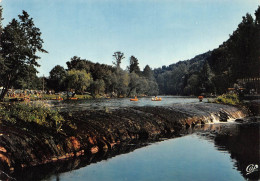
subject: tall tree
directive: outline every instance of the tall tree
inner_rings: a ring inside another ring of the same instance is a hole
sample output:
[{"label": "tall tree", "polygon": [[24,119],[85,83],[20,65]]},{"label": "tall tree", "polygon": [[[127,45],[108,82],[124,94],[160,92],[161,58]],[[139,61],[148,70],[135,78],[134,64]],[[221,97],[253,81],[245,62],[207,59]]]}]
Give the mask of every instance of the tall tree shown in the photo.
[{"label": "tall tree", "polygon": [[113,56],[115,60],[116,61],[112,63],[116,66],[117,69],[121,69],[120,68],[121,61],[126,57],[124,57],[124,53],[123,53],[119,51],[118,52],[114,52]]},{"label": "tall tree", "polygon": [[132,56],[130,58],[130,62],[129,71],[130,73],[134,72],[139,75],[140,75],[140,71],[141,73],[139,66],[138,59],[136,57]]},{"label": "tall tree", "polygon": [[155,80],[154,77],[153,72],[149,65],[146,65],[143,71],[143,73],[144,77],[145,77],[149,80]]},{"label": "tall tree", "polygon": [[3,86],[4,88],[0,96],[0,100],[3,100],[8,90],[14,83],[17,79],[23,77],[27,70],[28,66],[32,66],[34,68],[40,66],[36,61],[41,58],[35,54],[38,52],[42,52],[47,53],[47,51],[42,48],[43,41],[41,37],[41,33],[39,28],[35,27],[34,23],[32,18],[30,18],[27,12],[23,11],[22,15],[20,15],[18,20],[14,19],[4,28],[1,37],[0,43],[1,45],[0,54],[2,54],[3,60],[3,66],[0,67],[0,73],[3,80]]},{"label": "tall tree", "polygon": [[[0,6],[0,38],[1,40],[2,28],[2,22],[3,18],[2,17],[2,9],[3,11],[2,6]],[[2,60],[2,56],[0,53],[0,67],[3,67],[4,65],[3,58]],[[4,77],[0,76],[0,86],[2,86],[3,82],[3,78]],[[1,72],[0,74],[1,76]]]},{"label": "tall tree", "polygon": [[50,72],[49,74],[50,74],[48,82],[48,87],[53,89],[57,92],[63,90],[65,90],[65,85],[66,73],[65,69],[61,66],[60,65],[56,65]]}]

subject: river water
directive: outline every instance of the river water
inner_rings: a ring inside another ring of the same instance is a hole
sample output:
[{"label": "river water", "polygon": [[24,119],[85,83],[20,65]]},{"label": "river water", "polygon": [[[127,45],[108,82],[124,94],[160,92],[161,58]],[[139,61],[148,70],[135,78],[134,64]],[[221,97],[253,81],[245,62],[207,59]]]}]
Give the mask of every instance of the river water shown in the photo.
[{"label": "river water", "polygon": [[[122,154],[109,159],[90,164],[84,167],[64,173],[55,174],[43,180],[53,181],[57,180],[68,181],[72,181],[76,180],[81,181],[85,180],[96,181],[105,180],[109,181],[134,180],[147,180],[151,181],[166,180],[178,180],[207,181],[211,180],[222,181],[236,181],[250,179],[255,180],[259,180],[259,171],[256,169],[249,173],[247,167],[251,165],[259,166],[259,124],[225,124],[207,125],[202,128],[191,130],[187,130],[194,133],[181,137],[162,141],[157,143],[153,143],[149,145],[126,154]],[[217,132],[221,134],[216,137]]]},{"label": "river water", "polygon": [[[82,100],[58,101],[54,100],[50,101],[45,101],[46,105],[48,105],[56,108],[62,111],[78,110],[93,109],[114,109],[122,107],[141,106],[169,106],[173,104],[178,104],[195,103],[199,103],[199,102],[198,98],[194,98],[177,96],[160,96],[162,99],[162,101],[151,101],[151,97],[137,98],[140,100],[138,101],[132,101],[131,102],[129,98],[109,99],[96,99]],[[205,99],[201,102],[207,102],[207,99]],[[39,103],[43,103],[40,100]]]},{"label": "river water", "polygon": [[[260,179],[259,174],[259,153],[260,123],[245,123],[241,124],[237,123],[219,123],[202,125],[198,127],[185,129],[182,137],[169,139],[155,143],[136,143],[117,148],[113,153],[104,153],[104,155],[93,155],[93,157],[87,157],[45,166],[22,172],[15,176],[19,180],[32,180],[63,181],[84,181],[82,180],[97,181],[104,180],[111,181],[124,180],[128,181],[137,180],[147,180],[151,181],[166,180],[187,180],[198,181],[205,180],[228,181],[232,180],[236,181],[249,179],[256,180]],[[107,108],[111,109],[119,107],[134,106],[167,106],[174,104],[199,103],[197,98],[163,97],[163,101],[159,102],[153,102],[148,98],[143,98],[138,102],[130,102],[129,99],[112,99],[66,102],[47,102],[52,106],[64,111],[68,110],[101,109]]]}]

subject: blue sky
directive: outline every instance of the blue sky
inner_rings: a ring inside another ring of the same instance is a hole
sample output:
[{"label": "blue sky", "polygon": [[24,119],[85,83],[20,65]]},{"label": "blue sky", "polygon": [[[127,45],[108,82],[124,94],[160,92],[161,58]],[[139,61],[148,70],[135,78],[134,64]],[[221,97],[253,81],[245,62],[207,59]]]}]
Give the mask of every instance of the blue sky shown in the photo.
[{"label": "blue sky", "polygon": [[125,54],[125,58],[122,63],[122,68],[125,68],[129,63],[129,57],[133,55],[138,58],[141,69],[148,64],[153,68],[155,68],[174,63],[180,60],[190,59],[199,54],[218,47],[224,41],[228,39],[229,35],[235,30],[245,14],[249,13],[253,15],[255,11],[260,4],[260,0],[2,0],[4,22],[4,26],[24,10],[34,19],[35,25],[41,29],[44,47],[49,53],[47,54],[40,54],[41,58],[40,62],[39,75],[48,75],[50,70],[56,65],[63,65],[66,69],[66,63],[71,57],[76,56],[95,62],[103,63],[111,65],[113,60],[112,54],[116,51],[121,51]]}]

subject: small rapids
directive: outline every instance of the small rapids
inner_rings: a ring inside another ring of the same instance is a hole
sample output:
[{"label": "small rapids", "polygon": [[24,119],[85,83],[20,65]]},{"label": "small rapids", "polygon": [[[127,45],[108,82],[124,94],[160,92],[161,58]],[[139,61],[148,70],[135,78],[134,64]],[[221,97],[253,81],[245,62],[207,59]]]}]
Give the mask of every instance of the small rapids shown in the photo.
[{"label": "small rapids", "polygon": [[[182,105],[178,104],[178,105],[172,107],[172,109],[178,112],[182,113],[182,116],[185,121],[189,120],[193,120],[192,122],[199,120],[201,121],[201,124],[205,124],[224,123],[233,122],[237,119],[241,119],[247,117],[248,115],[247,111],[245,109],[237,107],[227,105],[217,104],[190,104]],[[184,117],[188,116],[188,119]]]},{"label": "small rapids", "polygon": [[210,113],[209,120],[210,118],[210,123],[214,124],[215,123],[221,123],[225,122],[230,123],[228,122],[233,122],[237,119],[241,119],[247,116],[243,111],[239,110],[235,110],[235,112],[232,108],[232,110],[228,109],[224,110],[220,111],[222,112],[216,113]]}]

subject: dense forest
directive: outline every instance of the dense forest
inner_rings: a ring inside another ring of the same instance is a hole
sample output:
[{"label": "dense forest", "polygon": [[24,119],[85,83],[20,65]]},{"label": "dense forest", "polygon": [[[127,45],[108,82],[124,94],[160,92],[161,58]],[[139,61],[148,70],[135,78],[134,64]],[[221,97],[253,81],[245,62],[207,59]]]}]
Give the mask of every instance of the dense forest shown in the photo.
[{"label": "dense forest", "polygon": [[259,6],[255,13],[255,19],[249,14],[243,17],[241,22],[236,30],[230,35],[229,39],[217,48],[212,51],[199,55],[189,60],[183,61],[167,66],[163,66],[154,70],[154,74],[158,84],[160,94],[183,95],[215,94],[221,94],[227,92],[228,88],[243,88],[245,92],[249,92],[250,88],[259,91],[260,75],[260,8]]},{"label": "dense forest", "polygon": [[[113,65],[109,65],[94,63],[88,60],[75,56],[66,62],[67,67],[56,65],[50,72],[48,77],[38,77],[36,68],[40,66],[37,61],[40,57],[36,56],[38,52],[48,53],[42,48],[43,42],[41,35],[40,29],[35,26],[32,18],[24,11],[17,19],[13,19],[7,26],[3,27],[1,23],[2,19],[2,8],[0,7],[0,87],[3,87],[0,97],[2,100],[9,88],[22,89],[34,89],[59,92],[64,91],[70,91],[80,94],[88,93],[94,96],[103,95],[111,97],[122,97],[138,95],[155,95],[159,94],[170,95],[196,95],[205,94],[210,95],[221,94],[227,92],[228,88],[237,87],[235,88],[243,87],[245,91],[253,90],[259,90],[260,66],[260,5],[255,13],[255,19],[250,13],[243,17],[241,22],[238,27],[230,36],[228,40],[212,51],[199,55],[191,59],[152,70],[148,65],[142,70],[140,70],[139,61],[135,56],[131,56],[128,60],[124,57],[124,53],[119,51],[110,56],[114,59]],[[129,65],[125,71],[120,66],[122,61],[129,61]]]}]

